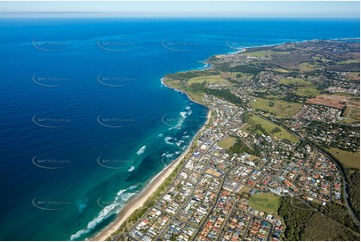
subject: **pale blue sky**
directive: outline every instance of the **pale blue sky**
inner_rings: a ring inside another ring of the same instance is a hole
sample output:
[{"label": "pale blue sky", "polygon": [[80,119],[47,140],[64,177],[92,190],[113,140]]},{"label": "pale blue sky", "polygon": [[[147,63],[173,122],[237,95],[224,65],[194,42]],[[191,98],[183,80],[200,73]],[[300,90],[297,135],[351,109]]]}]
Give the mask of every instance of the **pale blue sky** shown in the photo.
[{"label": "pale blue sky", "polygon": [[125,1],[117,2],[36,2],[7,2],[0,2],[0,17],[11,16],[53,16],[57,15],[66,16],[88,16],[137,17],[141,16],[146,17],[299,17],[322,18],[359,18],[359,12],[360,6],[358,1],[344,1],[340,2],[332,1],[321,1],[323,2],[309,1],[298,2],[294,1],[288,2],[283,1],[275,2],[265,1],[243,2],[204,2],[174,2],[156,2],[151,1],[143,2],[137,1],[127,2]]}]

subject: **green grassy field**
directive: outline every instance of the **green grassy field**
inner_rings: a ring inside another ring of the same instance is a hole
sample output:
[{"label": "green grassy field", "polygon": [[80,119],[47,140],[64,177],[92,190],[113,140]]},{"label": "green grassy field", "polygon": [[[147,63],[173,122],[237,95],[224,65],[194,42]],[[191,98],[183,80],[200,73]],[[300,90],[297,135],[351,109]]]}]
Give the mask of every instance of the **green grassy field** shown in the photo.
[{"label": "green grassy field", "polygon": [[313,71],[319,68],[318,67],[318,66],[314,64],[305,62],[303,63],[302,63],[298,65],[298,69],[302,72],[308,72]]},{"label": "green grassy field", "polygon": [[248,193],[253,189],[251,187],[244,185],[239,191],[239,192],[237,193],[242,194],[243,192]]},{"label": "green grassy field", "polygon": [[233,79],[240,79],[248,81],[254,76],[251,74],[250,74],[239,72],[223,72],[222,75],[226,75],[224,76],[229,77]]},{"label": "green grassy field", "polygon": [[[272,122],[266,120],[259,117],[255,115],[254,115],[250,118],[249,122],[245,128],[246,130],[250,129],[253,125],[260,124],[266,131],[272,135],[277,137],[281,139],[286,139],[292,142],[297,142],[298,140],[299,139],[281,127],[272,123]],[[271,134],[271,131],[278,127],[281,131]]]},{"label": "green grassy field", "polygon": [[236,141],[236,138],[232,137],[228,137],[226,138],[225,138],[217,143],[218,146],[225,149],[228,149],[233,146],[233,145]]},{"label": "green grassy field", "polygon": [[360,60],[358,59],[349,59],[351,60],[347,60],[338,62],[338,64],[347,64],[360,63]]},{"label": "green grassy field", "polygon": [[354,108],[347,108],[345,113],[346,119],[343,119],[343,122],[346,123],[359,123],[360,121],[360,109]]},{"label": "green grassy field", "polygon": [[315,97],[319,95],[320,95],[320,91],[315,88],[317,87],[311,86],[306,86],[308,87],[304,87],[296,88],[298,89],[294,91],[294,93],[300,96]]},{"label": "green grassy field", "polygon": [[269,214],[276,215],[278,215],[278,210],[280,206],[280,199],[278,196],[268,193],[259,193],[261,194],[257,194],[253,195],[249,201],[249,205],[253,208],[257,210],[265,212]]},{"label": "green grassy field", "polygon": [[[297,103],[293,103],[282,101],[271,100],[267,99],[257,98],[250,102],[250,105],[255,109],[259,109],[267,112],[272,113],[279,117],[290,117],[294,115],[302,106],[302,104]],[[274,104],[272,107],[272,103]]]},{"label": "green grassy field", "polygon": [[[294,86],[294,93],[300,96],[309,96],[314,97],[320,94],[320,92],[312,82],[306,81],[302,79],[296,78],[284,78],[279,81],[279,84],[290,85]],[[304,64],[306,63],[301,63]]]},{"label": "green grassy field", "polygon": [[350,80],[357,81],[359,81],[360,77],[360,72],[348,72],[347,74],[347,78]]},{"label": "green grassy field", "polygon": [[205,97],[204,93],[196,92],[188,92],[188,96],[192,99],[191,100],[197,103],[204,104],[206,103],[205,98]]},{"label": "green grassy field", "polygon": [[279,81],[279,84],[283,84],[287,85],[291,84],[296,85],[307,86],[312,85],[312,83],[304,80],[303,79],[295,78],[284,78]]},{"label": "green grassy field", "polygon": [[204,76],[194,77],[192,78],[187,81],[187,85],[190,85],[194,83],[202,83],[204,82],[208,84],[217,84],[230,85],[230,83],[226,80],[220,76],[218,75],[210,75],[208,76]]},{"label": "green grassy field", "polygon": [[260,159],[259,157],[254,155],[250,155],[249,159],[250,161],[254,161]]},{"label": "green grassy field", "polygon": [[289,73],[290,71],[282,68],[278,68],[276,69],[275,70],[275,71],[283,73]]},{"label": "green grassy field", "polygon": [[327,62],[328,62],[332,60],[319,56],[313,56],[312,59],[314,59],[316,61],[320,61],[324,63]]},{"label": "green grassy field", "polygon": [[[187,90],[187,86],[184,85],[184,82],[177,80],[175,80],[165,79],[164,82],[166,85],[172,88],[186,92],[185,91]],[[201,104],[205,104],[205,98],[203,93],[197,92],[192,92],[188,91],[188,96],[194,101]]]},{"label": "green grassy field", "polygon": [[354,119],[359,120],[360,114],[360,110],[355,108],[354,108],[350,111],[350,118]]},{"label": "green grassy field", "polygon": [[360,169],[360,152],[350,152],[338,149],[339,148],[331,148],[327,150],[334,155],[346,168],[356,168]]},{"label": "green grassy field", "polygon": [[244,54],[249,56],[256,57],[266,57],[268,58],[272,56],[270,55],[279,55],[290,54],[290,52],[280,52],[269,50],[261,50],[263,51],[259,51],[245,52]]}]

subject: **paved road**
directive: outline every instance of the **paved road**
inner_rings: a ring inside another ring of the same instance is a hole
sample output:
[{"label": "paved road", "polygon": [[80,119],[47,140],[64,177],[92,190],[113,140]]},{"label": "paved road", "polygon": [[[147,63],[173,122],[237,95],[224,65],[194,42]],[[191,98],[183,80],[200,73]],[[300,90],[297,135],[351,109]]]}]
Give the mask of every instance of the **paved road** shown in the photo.
[{"label": "paved road", "polygon": [[220,228],[219,229],[220,232],[219,233],[216,239],[216,241],[220,241],[221,236],[224,235],[225,231],[224,229],[227,223],[228,225],[231,214],[232,215],[235,210],[237,202],[233,196],[233,198],[234,201],[232,207],[225,220],[224,221],[224,222]]},{"label": "paved road", "polygon": [[[197,181],[194,185],[189,197],[181,204],[179,209],[178,210],[172,217],[168,222],[168,225],[164,226],[162,230],[160,232],[156,239],[159,240],[163,234],[164,234],[171,223],[172,222],[177,219],[179,214],[188,204],[188,203],[191,199],[194,192],[197,188],[199,183],[201,180],[206,169],[208,165],[211,160],[208,160],[208,161],[204,163],[204,166],[200,175]],[[179,175],[184,168],[187,163],[192,156],[190,156],[186,161],[182,167],[182,169],[178,172],[177,176],[173,181],[171,185],[164,194],[168,193],[169,189],[172,187],[173,183],[175,180]],[[209,149],[213,147],[213,145],[218,141],[214,141],[205,152],[206,154],[209,150]],[[201,147],[204,143],[204,142],[198,146],[196,147]],[[159,196],[161,197],[157,200],[159,201],[161,200],[163,196]],[[154,207],[157,203],[155,203]],[[181,220],[184,222],[186,221]],[[188,177],[187,180],[189,179]]]},{"label": "paved road", "polygon": [[200,232],[204,225],[207,221],[213,210],[218,203],[223,187],[227,177],[229,173],[234,167],[233,165],[227,172],[224,176],[223,180],[220,187],[220,191],[218,192],[216,200],[210,211],[208,213],[206,217],[199,228],[194,238],[196,238]]},{"label": "paved road", "polygon": [[[145,217],[152,208],[155,208],[163,211],[163,210],[156,207],[156,204],[163,198],[164,194],[167,194],[172,186],[173,186],[174,181],[179,177],[180,173],[180,171],[182,171],[189,160],[192,156],[192,154],[183,164],[180,170],[177,174],[175,178],[172,180],[171,184],[163,194],[161,194],[157,200],[158,201],[155,201],[154,205],[149,208],[146,213],[144,213],[140,219],[138,219],[136,223],[128,230],[127,234],[129,237],[133,237],[128,233],[132,231],[141,219],[145,218]],[[166,225],[157,238],[158,240],[160,237],[164,232],[168,225]],[[173,216],[172,215],[172,219],[167,222],[169,223],[173,220],[175,219],[173,218],[178,216]],[[215,142],[214,141],[210,147],[212,147]],[[176,214],[177,215],[181,209],[178,210]],[[197,148],[201,146],[204,142],[201,145],[197,146]],[[198,184],[199,180],[199,178],[197,182],[196,184]],[[183,202],[182,206],[184,204]],[[205,165],[206,167],[206,164]],[[196,188],[196,185],[195,186]]]}]

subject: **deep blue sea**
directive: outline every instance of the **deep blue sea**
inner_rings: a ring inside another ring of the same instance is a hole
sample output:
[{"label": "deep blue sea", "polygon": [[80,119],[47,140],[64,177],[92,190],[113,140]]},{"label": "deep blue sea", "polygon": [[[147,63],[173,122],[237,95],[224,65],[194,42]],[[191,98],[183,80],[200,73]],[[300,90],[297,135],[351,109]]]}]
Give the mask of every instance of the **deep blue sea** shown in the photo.
[{"label": "deep blue sea", "polygon": [[160,80],[164,74],[205,67],[203,61],[212,55],[233,52],[240,48],[314,39],[359,38],[359,20],[248,19],[96,19],[35,19],[0,18],[0,160],[0,240],[83,240],[97,233],[114,219],[116,214],[130,198],[146,187],[151,180],[185,149],[195,134],[205,122],[207,109],[188,100],[186,96],[162,86]]}]

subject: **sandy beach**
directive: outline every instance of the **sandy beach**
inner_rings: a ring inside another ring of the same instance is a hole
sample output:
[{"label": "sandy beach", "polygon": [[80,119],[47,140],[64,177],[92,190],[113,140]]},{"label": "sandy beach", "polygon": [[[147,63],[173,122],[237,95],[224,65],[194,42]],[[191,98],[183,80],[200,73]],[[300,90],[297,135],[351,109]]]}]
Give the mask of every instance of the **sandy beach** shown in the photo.
[{"label": "sandy beach", "polygon": [[104,229],[97,235],[89,240],[96,241],[103,241],[113,234],[128,217],[137,209],[142,207],[146,201],[158,188],[167,178],[175,169],[178,166],[189,151],[192,146],[195,139],[205,128],[205,127],[209,122],[211,116],[211,112],[209,110],[207,116],[207,121],[194,137],[187,149],[176,159],[161,172],[156,177],[141,193],[128,203],[119,213],[116,220]]}]

